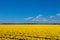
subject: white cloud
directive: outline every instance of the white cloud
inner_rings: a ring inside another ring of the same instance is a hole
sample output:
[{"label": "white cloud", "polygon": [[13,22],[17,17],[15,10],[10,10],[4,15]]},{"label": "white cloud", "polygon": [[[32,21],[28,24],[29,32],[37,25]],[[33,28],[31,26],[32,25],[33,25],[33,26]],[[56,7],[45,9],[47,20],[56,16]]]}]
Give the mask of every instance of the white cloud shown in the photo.
[{"label": "white cloud", "polygon": [[54,18],[56,16],[51,16],[48,18]]},{"label": "white cloud", "polygon": [[60,13],[57,13],[59,14],[55,14],[58,16],[60,16]]},{"label": "white cloud", "polygon": [[31,17],[23,18],[26,20],[35,21],[36,22],[40,20],[40,19],[43,15],[40,14],[35,17]]},{"label": "white cloud", "polygon": [[39,15],[32,19],[32,21],[40,21],[40,20],[43,15],[39,14]]},{"label": "white cloud", "polygon": [[34,18],[32,17],[27,17],[29,18],[23,18],[26,20],[30,20]]},{"label": "white cloud", "polygon": [[44,15],[39,14],[39,15],[35,17],[38,18],[39,18],[43,16]]},{"label": "white cloud", "polygon": [[60,20],[56,20],[55,23],[60,23]]},{"label": "white cloud", "polygon": [[43,16],[44,15],[39,14],[39,15],[35,17],[38,18],[39,18]]},{"label": "white cloud", "polygon": [[[58,21],[56,16],[49,16],[49,18],[44,17],[44,16],[40,14],[35,17],[28,17],[24,19],[26,20],[28,20],[32,23],[60,23],[60,21],[59,19]],[[60,16],[60,13],[57,13],[59,14],[55,14],[58,16]]]},{"label": "white cloud", "polygon": [[41,21],[46,22],[49,20],[44,18],[44,19]]},{"label": "white cloud", "polygon": [[35,18],[33,19],[31,20],[33,21],[38,21],[40,20]]}]

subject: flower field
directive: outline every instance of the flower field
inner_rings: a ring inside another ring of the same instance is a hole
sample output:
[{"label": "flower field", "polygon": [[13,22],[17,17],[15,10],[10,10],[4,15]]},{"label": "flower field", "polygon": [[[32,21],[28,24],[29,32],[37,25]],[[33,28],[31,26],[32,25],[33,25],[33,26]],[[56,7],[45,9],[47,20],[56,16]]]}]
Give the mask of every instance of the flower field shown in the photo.
[{"label": "flower field", "polygon": [[49,25],[51,24],[47,25],[48,24],[44,25],[36,25],[38,24],[34,25],[24,25],[26,24],[20,25],[22,24],[18,25],[19,24],[14,25],[14,24],[11,25],[7,24],[9,25],[1,24],[0,25],[0,40],[60,40],[60,25]]}]

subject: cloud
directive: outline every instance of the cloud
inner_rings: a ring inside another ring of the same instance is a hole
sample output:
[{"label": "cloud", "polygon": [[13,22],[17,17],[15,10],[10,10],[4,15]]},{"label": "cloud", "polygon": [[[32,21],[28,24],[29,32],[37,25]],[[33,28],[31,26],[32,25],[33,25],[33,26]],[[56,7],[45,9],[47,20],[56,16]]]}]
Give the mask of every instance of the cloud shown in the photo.
[{"label": "cloud", "polygon": [[40,21],[40,20],[43,15],[40,14],[38,15],[34,18],[33,17],[32,21]]},{"label": "cloud", "polygon": [[44,18],[44,19],[41,21],[46,22],[49,20]]},{"label": "cloud", "polygon": [[[58,20],[56,16],[49,16],[48,18],[44,16],[41,14],[38,15],[34,17],[29,17],[25,18],[25,20],[29,20],[30,23],[60,23],[60,19]],[[57,13],[59,14],[55,14],[58,16],[60,16],[60,13]]]},{"label": "cloud", "polygon": [[39,14],[39,15],[35,17],[38,18],[39,18],[43,16],[44,15]]},{"label": "cloud", "polygon": [[31,20],[33,21],[38,21],[40,20],[35,18],[33,19]]},{"label": "cloud", "polygon": [[52,18],[51,19],[55,17],[56,16],[51,16],[48,18]]},{"label": "cloud", "polygon": [[59,14],[55,14],[58,16],[60,16],[60,13],[57,13]]},{"label": "cloud", "polygon": [[28,18],[24,18],[24,20],[30,20],[34,18],[32,17],[26,17]]},{"label": "cloud", "polygon": [[40,19],[43,15],[40,14],[35,17],[29,17],[23,19],[25,20],[35,21],[39,21]]}]

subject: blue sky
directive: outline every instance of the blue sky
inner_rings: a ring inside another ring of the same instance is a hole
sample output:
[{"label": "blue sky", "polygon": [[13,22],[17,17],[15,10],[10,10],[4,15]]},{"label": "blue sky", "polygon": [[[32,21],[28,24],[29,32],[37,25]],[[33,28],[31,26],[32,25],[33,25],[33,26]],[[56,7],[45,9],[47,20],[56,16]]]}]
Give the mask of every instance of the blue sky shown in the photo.
[{"label": "blue sky", "polygon": [[[0,0],[0,23],[30,23],[35,22],[39,23],[37,22],[41,23],[43,19],[43,24],[45,19],[46,22],[44,23],[47,23],[47,21],[55,23],[56,21],[56,23],[59,22],[60,24],[60,18],[59,20],[60,12],[60,0]],[[36,18],[38,15],[38,19]],[[34,21],[32,21],[33,19]],[[40,15],[40,16],[39,17],[39,15]],[[42,16],[41,17],[41,15],[42,15]],[[40,20],[40,18],[41,18],[41,19]],[[52,20],[52,18],[53,18],[53,19]],[[35,19],[36,20],[34,20],[34,19]],[[37,20],[39,21],[36,21]]]}]

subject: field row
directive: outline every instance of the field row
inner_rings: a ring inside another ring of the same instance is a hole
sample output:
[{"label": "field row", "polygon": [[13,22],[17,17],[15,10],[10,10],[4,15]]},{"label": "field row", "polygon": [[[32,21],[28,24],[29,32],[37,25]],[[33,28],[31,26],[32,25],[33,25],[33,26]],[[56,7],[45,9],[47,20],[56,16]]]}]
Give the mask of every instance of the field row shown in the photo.
[{"label": "field row", "polygon": [[9,40],[7,39],[12,40],[42,40],[40,39],[44,40],[42,39],[49,40],[60,40],[60,36],[59,35],[55,36],[53,35],[55,34],[46,34],[48,35],[43,34],[46,36],[41,36],[37,34],[41,34],[39,33],[36,34],[32,32],[33,34],[33,35],[29,33],[25,33],[17,32],[1,32],[0,30],[0,40],[4,40],[2,39],[6,40],[5,39]]},{"label": "field row", "polygon": [[0,25],[0,40],[60,40],[60,25]]}]

